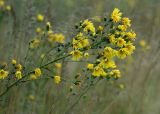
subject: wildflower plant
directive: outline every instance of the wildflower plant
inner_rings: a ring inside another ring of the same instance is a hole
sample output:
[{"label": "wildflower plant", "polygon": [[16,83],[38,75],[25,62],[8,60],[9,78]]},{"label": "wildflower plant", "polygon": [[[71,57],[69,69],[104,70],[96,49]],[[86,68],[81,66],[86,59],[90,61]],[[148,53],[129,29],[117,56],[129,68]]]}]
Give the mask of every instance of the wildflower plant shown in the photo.
[{"label": "wildflower plant", "polygon": [[[132,54],[135,49],[134,42],[136,38],[136,34],[131,28],[131,21],[128,17],[124,17],[121,11],[117,8],[115,8],[112,13],[108,16],[103,17],[99,17],[99,21],[92,19],[88,19],[81,21],[75,25],[75,32],[71,41],[67,42],[65,35],[61,33],[55,32],[51,23],[46,19],[44,15],[38,14],[35,18],[37,22],[37,27],[35,31],[35,35],[33,39],[29,42],[28,46],[28,50],[23,62],[19,63],[16,59],[11,60],[10,64],[11,64],[9,68],[5,68],[1,67],[0,72],[0,80],[13,80],[8,85],[5,90],[0,93],[0,98],[4,95],[13,87],[18,84],[22,82],[29,81],[46,78],[51,78],[55,84],[59,84],[67,82],[71,84],[70,92],[73,92],[75,86],[79,86],[82,90],[87,91],[89,87],[104,79],[108,80],[113,79],[117,80],[121,77],[121,73],[116,63],[117,59],[124,59],[128,56]],[[76,73],[74,81],[67,81],[71,80],[61,76],[62,67],[64,67],[62,63],[64,60],[77,61],[85,61],[86,67],[82,69],[82,73]],[[31,57],[27,56],[32,53]],[[82,96],[84,93],[82,91]]]}]

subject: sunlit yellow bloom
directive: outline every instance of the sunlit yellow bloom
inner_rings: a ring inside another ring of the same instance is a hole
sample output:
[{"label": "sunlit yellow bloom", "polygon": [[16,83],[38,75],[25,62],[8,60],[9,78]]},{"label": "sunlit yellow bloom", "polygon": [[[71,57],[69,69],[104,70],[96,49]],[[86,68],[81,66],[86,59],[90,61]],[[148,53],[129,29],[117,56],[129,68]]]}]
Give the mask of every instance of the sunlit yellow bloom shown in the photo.
[{"label": "sunlit yellow bloom", "polygon": [[88,63],[87,65],[87,69],[92,70],[94,68],[94,64],[92,64]]},{"label": "sunlit yellow bloom", "polygon": [[115,8],[112,13],[111,15],[111,19],[114,20],[112,21],[116,23],[120,21],[121,19],[122,14],[118,8]]},{"label": "sunlit yellow bloom", "polygon": [[7,5],[6,8],[7,11],[10,11],[11,10],[11,6],[9,5]]},{"label": "sunlit yellow bloom", "polygon": [[103,31],[104,28],[102,26],[98,26],[98,30],[101,31]]},{"label": "sunlit yellow bloom", "polygon": [[41,75],[42,73],[40,68],[36,68],[34,71],[36,77],[42,76]]},{"label": "sunlit yellow bloom", "polygon": [[57,85],[58,84],[61,82],[61,77],[59,76],[54,76],[54,81]]},{"label": "sunlit yellow bloom", "polygon": [[109,59],[105,59],[103,60],[102,60],[100,64],[104,66],[104,68],[116,68],[116,65],[114,61]]},{"label": "sunlit yellow bloom", "polygon": [[4,6],[5,2],[2,0],[0,0],[0,7]]},{"label": "sunlit yellow bloom", "polygon": [[140,46],[145,47],[146,45],[146,41],[144,40],[140,40],[139,42]]},{"label": "sunlit yellow bloom", "polygon": [[40,27],[37,27],[36,30],[37,33],[41,33],[42,31]]},{"label": "sunlit yellow bloom", "polygon": [[30,47],[32,49],[37,48],[40,44],[40,40],[37,38],[35,38],[32,42],[31,40]]},{"label": "sunlit yellow bloom", "polygon": [[29,100],[34,101],[35,100],[35,96],[34,95],[30,95],[28,96]]},{"label": "sunlit yellow bloom", "polygon": [[22,74],[21,71],[16,71],[15,76],[16,74],[17,79],[21,79],[22,78]]},{"label": "sunlit yellow bloom", "polygon": [[37,79],[37,76],[35,74],[31,74],[30,77],[31,80],[33,80]]},{"label": "sunlit yellow bloom", "polygon": [[55,63],[55,67],[58,69],[61,69],[62,68],[62,64],[60,63]]},{"label": "sunlit yellow bloom", "polygon": [[48,35],[48,40],[49,42],[53,42],[64,43],[65,38],[63,34],[55,34],[51,33],[49,34]]},{"label": "sunlit yellow bloom", "polygon": [[102,67],[98,65],[99,66],[96,66],[93,70],[93,71],[92,75],[96,77],[101,76],[106,76],[107,74],[103,69]]},{"label": "sunlit yellow bloom", "polygon": [[45,55],[46,54],[41,54],[40,58],[43,59],[44,59]]},{"label": "sunlit yellow bloom", "polygon": [[48,22],[46,24],[48,30],[52,29],[51,28],[51,24],[52,23]]},{"label": "sunlit yellow bloom", "polygon": [[77,40],[73,39],[72,44],[73,48],[76,49],[81,49],[82,48],[82,44]]},{"label": "sunlit yellow bloom", "polygon": [[127,26],[123,25],[118,25],[118,29],[122,31],[126,31],[127,30]]},{"label": "sunlit yellow bloom", "polygon": [[122,48],[118,51],[117,55],[119,58],[124,59],[129,53],[128,49],[126,48]]},{"label": "sunlit yellow bloom", "polygon": [[3,79],[7,77],[9,73],[9,72],[2,69],[0,71],[0,79]]},{"label": "sunlit yellow bloom", "polygon": [[125,44],[125,48],[127,48],[128,52],[128,54],[132,54],[135,49],[135,46],[133,44],[129,43],[127,44]]},{"label": "sunlit yellow bloom", "polygon": [[17,62],[14,58],[12,61],[13,66],[14,64],[15,66]]},{"label": "sunlit yellow bloom", "polygon": [[89,40],[87,39],[81,39],[83,40],[79,40],[79,41],[83,48],[89,46],[90,44],[89,45]]},{"label": "sunlit yellow bloom", "polygon": [[119,70],[112,70],[109,74],[111,75],[109,76],[116,78],[120,78],[121,76],[121,74]]},{"label": "sunlit yellow bloom", "polygon": [[131,32],[127,32],[126,36],[127,34],[127,36],[130,40],[134,40],[136,37],[136,33],[133,31],[129,31]]},{"label": "sunlit yellow bloom", "polygon": [[81,52],[78,50],[73,50],[75,51],[71,51],[70,53],[72,56],[73,61],[74,60],[78,60],[82,58],[82,52]]},{"label": "sunlit yellow bloom", "polygon": [[108,37],[108,38],[111,44],[115,44],[115,34],[114,36],[113,34]]},{"label": "sunlit yellow bloom", "polygon": [[84,32],[88,32],[86,33],[91,32],[94,36],[95,32],[95,28],[92,22],[87,19],[85,20],[84,21],[82,25],[84,28]]},{"label": "sunlit yellow bloom", "polygon": [[94,16],[93,19],[98,22],[101,22],[101,18],[98,16]]},{"label": "sunlit yellow bloom", "polygon": [[126,43],[126,41],[122,38],[118,38],[116,44],[117,46],[121,47],[125,45]]},{"label": "sunlit yellow bloom", "polygon": [[44,16],[42,14],[38,14],[37,16],[37,20],[40,22],[42,22],[44,20]]},{"label": "sunlit yellow bloom", "polygon": [[131,26],[131,20],[129,18],[125,17],[123,18],[122,19],[122,24],[129,27]]},{"label": "sunlit yellow bloom", "polygon": [[85,54],[84,52],[84,56],[87,60],[89,56],[89,53],[86,52]]},{"label": "sunlit yellow bloom", "polygon": [[19,65],[16,65],[16,69],[17,71],[21,71],[23,68],[21,64],[17,64]]},{"label": "sunlit yellow bloom", "polygon": [[124,89],[125,88],[124,84],[120,84],[119,87],[120,89]]},{"label": "sunlit yellow bloom", "polygon": [[109,59],[114,57],[116,54],[115,50],[110,47],[105,47],[104,50],[104,56]]}]

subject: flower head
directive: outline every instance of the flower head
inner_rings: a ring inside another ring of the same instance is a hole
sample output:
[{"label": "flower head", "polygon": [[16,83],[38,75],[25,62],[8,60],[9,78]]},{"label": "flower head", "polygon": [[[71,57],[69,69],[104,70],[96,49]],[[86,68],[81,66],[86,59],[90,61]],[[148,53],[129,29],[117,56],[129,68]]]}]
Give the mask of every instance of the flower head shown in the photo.
[{"label": "flower head", "polygon": [[111,15],[111,19],[114,20],[112,21],[116,23],[120,21],[121,19],[122,14],[118,8],[115,8],[112,13]]},{"label": "flower head", "polygon": [[61,77],[59,76],[54,76],[54,81],[57,85],[58,84],[61,82]]},{"label": "flower head", "polygon": [[16,74],[17,79],[21,79],[22,78],[22,74],[21,71],[16,71],[15,76]]},{"label": "flower head", "polygon": [[3,79],[7,77],[9,73],[9,72],[2,69],[0,71],[0,79]]},{"label": "flower head", "polygon": [[40,68],[36,68],[34,71],[36,77],[37,75],[37,77],[41,76],[42,73]]},{"label": "flower head", "polygon": [[42,14],[38,14],[37,16],[37,20],[40,22],[42,22],[44,20],[44,16]]},{"label": "flower head", "polygon": [[72,59],[74,60],[78,60],[82,58],[82,52],[78,50],[74,50],[69,53],[72,55]]}]

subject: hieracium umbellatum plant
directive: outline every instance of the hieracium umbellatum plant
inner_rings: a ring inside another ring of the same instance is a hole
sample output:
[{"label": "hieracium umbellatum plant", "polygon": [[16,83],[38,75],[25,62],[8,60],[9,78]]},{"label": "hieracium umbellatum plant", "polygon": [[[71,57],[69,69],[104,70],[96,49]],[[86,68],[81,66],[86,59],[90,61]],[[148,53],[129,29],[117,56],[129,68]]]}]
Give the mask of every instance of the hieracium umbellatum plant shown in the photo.
[{"label": "hieracium umbellatum plant", "polygon": [[[34,38],[28,42],[28,49],[25,58],[19,62],[18,58],[14,58],[5,66],[1,65],[0,72],[0,80],[2,81],[9,80],[6,89],[0,93],[0,97],[4,96],[7,92],[15,86],[23,82],[27,82],[47,78],[52,79],[55,84],[59,85],[62,83],[70,83],[69,91],[75,93],[75,86],[79,86],[84,90],[89,87],[94,85],[101,80],[116,80],[121,78],[121,73],[116,62],[118,60],[122,60],[131,55],[135,49],[134,42],[136,38],[136,34],[131,28],[131,20],[127,17],[123,16],[122,12],[116,7],[109,16],[98,17],[98,19],[92,18],[80,21],[79,23],[75,24],[73,37],[68,39],[64,34],[54,31],[54,25],[48,20],[47,20],[43,14],[37,14],[34,19],[36,20],[37,26]],[[66,77],[61,75],[62,69],[64,67],[62,63],[64,60],[72,62],[81,62],[85,63],[85,67],[82,68],[81,71],[76,74],[73,81],[70,81],[71,76]],[[12,10],[10,6],[6,6],[7,10],[8,11]],[[0,0],[0,6],[4,7],[3,5]]]}]

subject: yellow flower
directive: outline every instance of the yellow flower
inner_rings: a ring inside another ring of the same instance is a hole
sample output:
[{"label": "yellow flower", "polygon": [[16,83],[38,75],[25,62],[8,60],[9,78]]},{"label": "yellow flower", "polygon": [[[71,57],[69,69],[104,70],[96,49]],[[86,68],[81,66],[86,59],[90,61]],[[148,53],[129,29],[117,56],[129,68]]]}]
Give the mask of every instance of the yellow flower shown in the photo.
[{"label": "yellow flower", "polygon": [[11,6],[9,5],[7,5],[6,8],[7,11],[10,11],[11,10]]},{"label": "yellow flower", "polygon": [[44,20],[44,16],[42,14],[38,14],[37,16],[37,20],[40,22],[42,22]]},{"label": "yellow flower", "polygon": [[146,45],[146,41],[144,40],[140,40],[139,44],[140,44],[141,47],[145,47]]},{"label": "yellow flower", "polygon": [[58,69],[61,69],[62,68],[62,64],[60,63],[55,63],[55,67]]},{"label": "yellow flower", "polygon": [[129,53],[128,49],[126,48],[122,48],[118,51],[117,55],[119,58],[124,59]]},{"label": "yellow flower", "polygon": [[39,77],[42,73],[40,68],[36,68],[34,71],[36,77]]},{"label": "yellow flower", "polygon": [[121,74],[119,70],[112,70],[109,74],[111,75],[109,76],[116,78],[120,78],[121,76]]},{"label": "yellow flower", "polygon": [[89,40],[87,39],[83,39],[79,40],[80,45],[81,43],[82,48],[89,46]]},{"label": "yellow flower", "polygon": [[53,42],[64,43],[65,38],[63,34],[56,34],[50,33],[48,36],[48,40],[49,42]]},{"label": "yellow flower", "polygon": [[118,38],[116,44],[117,46],[121,47],[125,45],[126,43],[126,41],[122,38]]},{"label": "yellow flower", "polygon": [[14,64],[15,66],[17,62],[14,58],[12,61],[13,66]]},{"label": "yellow flower", "polygon": [[17,79],[21,79],[22,78],[22,74],[21,71],[16,71],[15,76],[16,74]]},{"label": "yellow flower", "polygon": [[98,31],[103,31],[104,28],[102,26],[98,26]]},{"label": "yellow flower", "polygon": [[102,76],[106,76],[107,74],[103,69],[102,67],[98,65],[99,66],[96,66],[93,70],[93,71],[92,75],[96,77]]},{"label": "yellow flower", "polygon": [[3,7],[5,3],[4,1],[0,0],[0,7]]},{"label": "yellow flower", "polygon": [[2,69],[0,71],[0,79],[3,79],[7,77],[9,73],[9,72]]},{"label": "yellow flower", "polygon": [[19,65],[16,65],[16,69],[17,71],[21,71],[23,68],[21,64],[17,64]]},{"label": "yellow flower", "polygon": [[54,76],[54,81],[57,85],[58,84],[61,82],[61,77],[59,76]]},{"label": "yellow flower", "polygon": [[115,44],[115,34],[114,36],[113,34],[108,37],[108,38],[111,44]]},{"label": "yellow flower", "polygon": [[121,19],[122,14],[118,8],[115,8],[112,13],[111,15],[111,19],[114,20],[112,21],[116,23],[120,21]]},{"label": "yellow flower", "polygon": [[122,24],[129,27],[131,26],[131,20],[129,18],[125,17],[123,18],[122,19]]},{"label": "yellow flower", "polygon": [[87,65],[87,69],[92,70],[94,68],[94,64],[92,64],[88,63]]},{"label": "yellow flower", "polygon": [[125,44],[125,48],[127,48],[128,52],[128,54],[132,54],[135,49],[135,46],[133,44],[129,43],[127,44]]},{"label": "yellow flower", "polygon": [[40,58],[43,59],[44,59],[45,55],[46,54],[41,54]]},{"label": "yellow flower", "polygon": [[95,28],[92,22],[87,19],[83,21],[85,22],[82,23],[82,25],[84,28],[84,32],[88,32],[86,33],[91,32],[93,36],[94,34],[95,36]]},{"label": "yellow flower", "polygon": [[78,60],[82,58],[82,52],[81,52],[78,50],[73,50],[75,51],[71,51],[70,53],[72,56],[73,61],[74,60]]},{"label": "yellow flower", "polygon": [[35,100],[35,96],[34,95],[30,95],[28,96],[29,100],[34,101]]},{"label": "yellow flower", "polygon": [[37,33],[41,33],[42,31],[40,27],[37,27],[36,30]]},{"label": "yellow flower", "polygon": [[80,40],[77,40],[73,39],[72,41],[72,45],[74,49],[81,49],[82,48],[82,44],[78,41]]},{"label": "yellow flower", "polygon": [[113,58],[116,54],[116,51],[114,50],[110,47],[105,47],[104,50],[104,56],[109,59]]},{"label": "yellow flower", "polygon": [[36,48],[40,45],[40,40],[37,38],[35,38],[32,42],[31,40],[30,47],[31,48],[33,49]]},{"label": "yellow flower", "polygon": [[126,36],[131,40],[135,40],[136,36],[136,33],[133,31],[129,31],[131,32],[127,32]]},{"label": "yellow flower", "polygon": [[100,64],[104,66],[104,68],[116,68],[116,65],[114,61],[109,59],[105,59],[103,60],[102,60]]},{"label": "yellow flower", "polygon": [[84,57],[87,59],[89,57],[89,53],[85,52],[87,53],[84,53]]},{"label": "yellow flower", "polygon": [[122,31],[126,31],[127,30],[127,26],[123,25],[118,25],[118,29]]},{"label": "yellow flower", "polygon": [[35,74],[31,74],[30,77],[31,80],[33,80],[37,79],[37,76]]},{"label": "yellow flower", "polygon": [[47,29],[48,30],[52,29],[51,28],[51,23],[49,22],[46,23]]},{"label": "yellow flower", "polygon": [[119,87],[120,89],[124,89],[125,88],[124,84],[120,84]]}]

